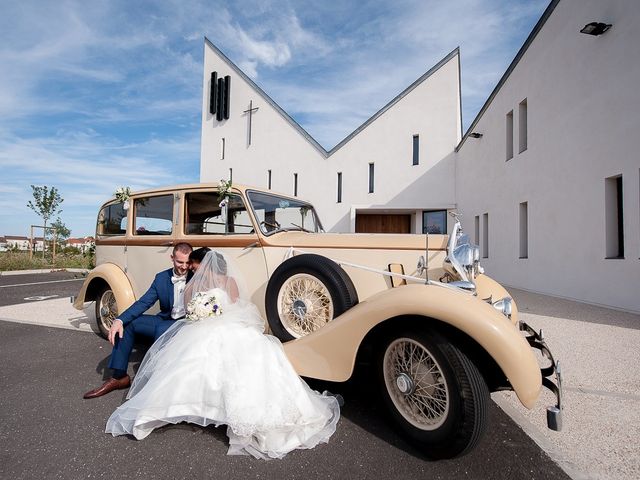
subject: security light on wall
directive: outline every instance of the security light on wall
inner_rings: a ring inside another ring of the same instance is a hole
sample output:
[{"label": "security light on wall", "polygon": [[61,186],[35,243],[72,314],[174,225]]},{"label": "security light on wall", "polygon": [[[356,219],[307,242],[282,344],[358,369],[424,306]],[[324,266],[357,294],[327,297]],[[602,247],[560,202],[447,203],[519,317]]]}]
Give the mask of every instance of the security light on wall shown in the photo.
[{"label": "security light on wall", "polygon": [[604,33],[610,29],[612,25],[611,24],[607,24],[600,22],[591,22],[583,27],[579,32],[582,33],[591,35],[596,36],[600,35]]},{"label": "security light on wall", "polygon": [[470,137],[475,138],[480,138],[484,135],[482,133],[474,132],[473,132],[469,134]]}]

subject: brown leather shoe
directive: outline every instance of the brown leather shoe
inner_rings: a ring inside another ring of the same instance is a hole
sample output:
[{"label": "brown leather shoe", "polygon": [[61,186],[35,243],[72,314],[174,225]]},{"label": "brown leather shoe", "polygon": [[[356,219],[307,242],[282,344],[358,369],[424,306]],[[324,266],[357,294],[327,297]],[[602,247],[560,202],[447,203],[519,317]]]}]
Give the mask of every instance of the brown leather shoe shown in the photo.
[{"label": "brown leather shoe", "polygon": [[112,378],[106,381],[103,385],[84,394],[83,398],[86,399],[96,398],[104,395],[114,390],[127,388],[130,386],[131,382],[129,375],[125,375],[125,376],[119,379]]}]

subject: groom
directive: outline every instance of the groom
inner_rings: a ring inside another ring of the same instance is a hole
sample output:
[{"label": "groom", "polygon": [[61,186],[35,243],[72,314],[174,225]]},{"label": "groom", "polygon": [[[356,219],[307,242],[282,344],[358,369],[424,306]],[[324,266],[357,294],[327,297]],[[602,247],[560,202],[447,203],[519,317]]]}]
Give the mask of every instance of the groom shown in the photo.
[{"label": "groom", "polygon": [[[185,316],[183,297],[185,286],[189,278],[189,256],[192,251],[192,246],[184,241],[175,245],[171,256],[173,267],[157,274],[151,286],[146,293],[126,310],[113,322],[109,332],[109,340],[113,347],[109,368],[112,369],[112,377],[101,386],[84,394],[84,399],[97,398],[114,390],[128,388],[131,382],[127,369],[136,336],[140,335],[156,339],[170,327],[174,321]],[[154,305],[158,300],[160,305],[160,312],[156,315],[143,315],[146,311]]]}]

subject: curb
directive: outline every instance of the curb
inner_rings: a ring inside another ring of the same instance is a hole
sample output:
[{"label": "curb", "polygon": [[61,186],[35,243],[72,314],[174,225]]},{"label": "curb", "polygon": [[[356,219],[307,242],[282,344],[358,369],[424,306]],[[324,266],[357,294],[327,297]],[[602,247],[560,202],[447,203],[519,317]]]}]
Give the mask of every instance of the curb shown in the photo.
[{"label": "curb", "polygon": [[91,270],[80,268],[51,268],[49,269],[28,270],[8,271],[0,271],[0,276],[22,275],[27,274],[41,274],[46,273],[59,272],[63,271],[75,273],[87,273]]}]

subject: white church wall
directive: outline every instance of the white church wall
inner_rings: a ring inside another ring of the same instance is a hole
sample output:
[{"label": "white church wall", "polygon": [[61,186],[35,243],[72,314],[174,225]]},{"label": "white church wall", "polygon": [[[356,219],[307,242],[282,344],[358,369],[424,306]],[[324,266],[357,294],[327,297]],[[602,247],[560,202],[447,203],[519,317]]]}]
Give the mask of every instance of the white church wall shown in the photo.
[{"label": "white church wall", "polygon": [[[202,109],[201,162],[200,178],[202,182],[217,182],[220,178],[229,178],[229,169],[233,168],[233,179],[238,183],[267,187],[268,171],[272,170],[272,190],[293,195],[293,173],[298,171],[306,173],[300,176],[302,183],[307,175],[312,177],[318,174],[325,162],[323,155],[283,117],[281,113],[256,90],[228,61],[224,59],[210,43],[205,42],[204,74],[203,80],[204,88]],[[230,116],[228,120],[218,121],[209,111],[210,76],[212,71],[216,71],[219,78],[227,75],[231,76]],[[259,108],[251,115],[251,145],[248,138],[249,115],[243,112],[249,109],[250,101],[254,108]],[[221,159],[221,147],[222,137],[225,142],[225,159]]]},{"label": "white church wall", "polygon": [[[640,108],[637,86],[640,82],[640,33],[637,28],[640,17],[640,4],[626,0],[601,1],[561,0],[472,130],[483,134],[482,139],[466,138],[457,155],[457,199],[466,230],[474,237],[476,216],[482,217],[487,212],[489,216],[489,257],[482,260],[487,271],[501,281],[516,287],[639,312],[640,298],[637,293],[640,279],[640,198],[639,189],[640,167],[634,121]],[[605,179],[619,175],[623,177],[624,259],[607,258],[605,233],[606,223]],[[520,205],[527,201],[528,225],[528,258],[520,258]],[[527,150],[519,153],[519,134],[523,131],[518,110],[524,98],[527,103]],[[609,31],[598,37],[578,33],[583,26],[594,21],[614,24]],[[514,157],[506,161],[507,113],[513,109]]]},{"label": "white church wall", "polygon": [[[343,205],[334,203],[328,206],[325,215],[331,225],[339,225],[339,230],[346,230],[343,216],[346,212],[345,205],[366,209],[387,210],[398,209],[412,213],[419,221],[414,227],[414,232],[421,232],[421,211],[425,208],[433,209],[445,206],[451,208],[455,203],[454,180],[452,168],[438,168],[438,164],[450,154],[460,138],[459,122],[460,118],[458,58],[457,54],[392,107],[352,138],[329,158],[328,169],[333,170],[334,190],[338,170],[343,174]],[[370,162],[375,166],[375,186],[373,194],[368,192],[368,175]],[[413,135],[419,135],[419,165],[413,165]],[[429,181],[438,188],[424,188],[424,181]],[[349,229],[354,230],[351,222]]]},{"label": "white church wall", "polygon": [[[450,154],[460,138],[459,58],[457,49],[449,55],[331,152],[327,152],[291,121],[267,95],[263,93],[207,40],[205,44],[201,154],[201,181],[208,182],[228,178],[231,167],[234,182],[266,187],[268,169],[272,172],[272,190],[293,195],[293,174],[298,173],[298,196],[311,201],[318,209],[326,229],[333,231],[353,231],[352,206],[357,205],[362,209],[413,213],[413,231],[421,232],[421,213],[423,209],[452,208],[454,204],[454,179],[451,166],[446,168],[438,167],[438,163]],[[230,116],[228,120],[218,121],[209,111],[210,74],[216,70],[218,78],[231,75]],[[413,135],[420,135],[420,164],[412,165]],[[368,193],[368,163],[375,164],[375,193]],[[251,146],[248,141],[248,110],[250,101],[258,109],[251,117]],[[342,172],[342,203],[337,203],[337,172]],[[429,190],[424,188],[424,177],[433,172]],[[221,159],[221,139],[225,141],[225,156]]]}]

